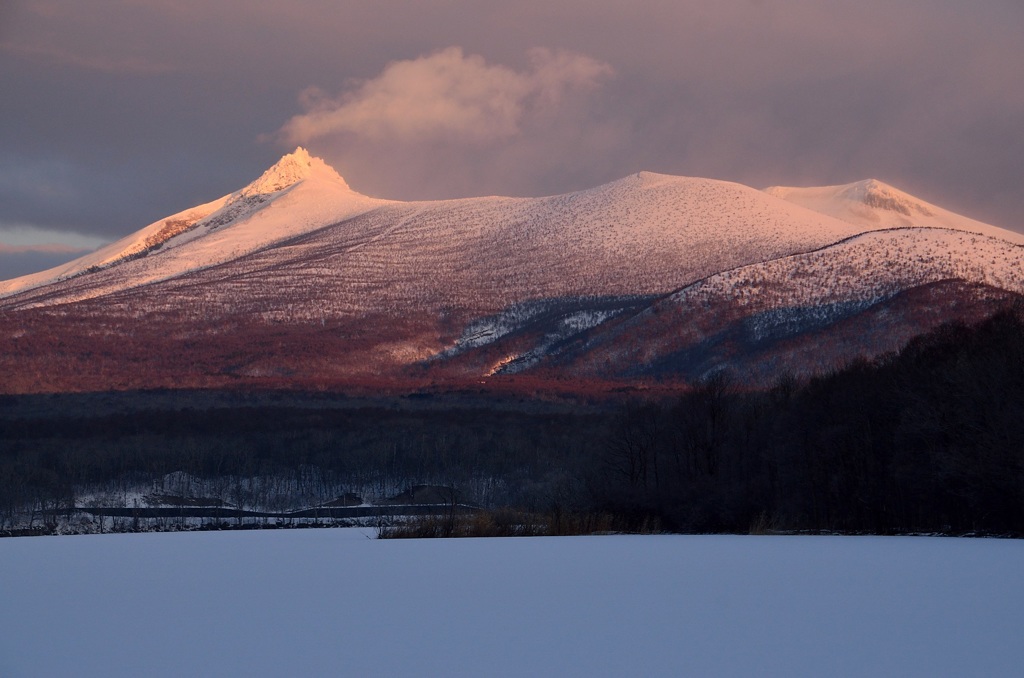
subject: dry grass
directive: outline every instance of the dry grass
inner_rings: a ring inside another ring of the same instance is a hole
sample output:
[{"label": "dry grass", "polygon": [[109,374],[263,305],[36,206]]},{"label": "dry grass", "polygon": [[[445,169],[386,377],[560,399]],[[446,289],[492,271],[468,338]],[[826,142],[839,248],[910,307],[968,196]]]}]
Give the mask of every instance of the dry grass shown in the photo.
[{"label": "dry grass", "polygon": [[625,533],[653,534],[662,531],[658,520],[644,520],[642,524],[636,526],[621,517],[606,513],[568,513],[564,512],[532,513],[498,509],[490,511],[482,511],[468,515],[441,515],[416,517],[404,521],[378,525],[378,536],[383,539],[404,538],[504,537],[529,536],[557,536]]}]

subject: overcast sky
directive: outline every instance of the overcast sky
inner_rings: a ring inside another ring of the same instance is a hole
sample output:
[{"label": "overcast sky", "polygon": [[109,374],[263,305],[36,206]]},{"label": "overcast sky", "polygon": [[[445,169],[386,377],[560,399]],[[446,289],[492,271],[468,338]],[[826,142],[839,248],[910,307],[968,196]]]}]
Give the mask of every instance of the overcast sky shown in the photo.
[{"label": "overcast sky", "polygon": [[1000,226],[1024,232],[1024,4],[1018,0],[834,0],[559,0],[496,2],[473,0],[392,1],[102,0],[60,2],[4,0],[0,7],[0,246],[0,269],[36,241],[91,248],[179,210],[220,196],[247,184],[284,153],[301,144],[333,165],[357,191],[380,197],[411,199],[486,195],[545,195],[586,188],[641,170],[733,180],[754,186],[839,184],[873,176],[942,206]]}]

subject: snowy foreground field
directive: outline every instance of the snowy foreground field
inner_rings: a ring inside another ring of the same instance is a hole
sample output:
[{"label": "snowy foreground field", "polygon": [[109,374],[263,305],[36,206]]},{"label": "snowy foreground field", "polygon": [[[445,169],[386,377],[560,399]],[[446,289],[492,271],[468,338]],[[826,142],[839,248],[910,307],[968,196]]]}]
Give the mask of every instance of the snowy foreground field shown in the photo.
[{"label": "snowy foreground field", "polygon": [[695,536],[633,536],[395,541],[371,540],[372,530],[307,530],[18,538],[0,540],[0,676],[627,676],[773,675],[778,676],[1020,676],[1024,655],[1024,541],[909,538]]}]

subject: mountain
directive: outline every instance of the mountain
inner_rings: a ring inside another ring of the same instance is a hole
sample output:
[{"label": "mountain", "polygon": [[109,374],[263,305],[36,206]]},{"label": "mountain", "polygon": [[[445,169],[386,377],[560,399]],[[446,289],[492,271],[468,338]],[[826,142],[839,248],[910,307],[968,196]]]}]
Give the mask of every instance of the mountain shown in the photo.
[{"label": "mountain", "polygon": [[783,372],[808,373],[895,348],[894,343],[949,319],[971,318],[1022,293],[1022,236],[956,215],[873,180],[841,187],[755,189],[734,183],[643,172],[592,189],[542,198],[489,197],[442,201],[398,202],[361,196],[325,163],[299,147],[242,190],[157,221],[136,233],[62,267],[0,283],[0,344],[8,391],[248,384],[338,387],[386,383],[408,390],[437,380],[475,383],[503,373],[595,382],[673,378],[693,380],[725,367],[752,382],[771,380]]}]

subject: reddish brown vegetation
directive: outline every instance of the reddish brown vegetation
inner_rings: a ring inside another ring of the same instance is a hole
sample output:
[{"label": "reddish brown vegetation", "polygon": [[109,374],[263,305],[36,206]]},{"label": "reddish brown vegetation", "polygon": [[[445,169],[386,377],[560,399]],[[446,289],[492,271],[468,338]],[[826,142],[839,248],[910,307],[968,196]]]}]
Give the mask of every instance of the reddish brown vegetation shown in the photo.
[{"label": "reddish brown vegetation", "polygon": [[0,392],[11,394],[163,388],[233,388],[328,390],[352,393],[489,392],[536,397],[603,397],[639,391],[651,396],[675,392],[704,373],[724,366],[752,384],[771,383],[784,374],[810,374],[835,369],[858,357],[868,358],[897,348],[911,338],[950,320],[974,322],[1017,295],[956,280],[920,287],[826,326],[755,344],[745,343],[741,328],[745,317],[738,306],[684,310],[673,304],[654,305],[655,312],[606,323],[581,351],[571,346],[517,374],[487,374],[502,357],[526,350],[536,339],[519,333],[445,360],[426,360],[442,349],[451,331],[426,314],[400,317],[382,314],[307,322],[268,322],[240,312],[197,321],[194,310],[137,313],[128,300],[113,305],[96,301],[0,313]]},{"label": "reddish brown vegetation", "polygon": [[396,336],[417,336],[428,330],[425,323],[389,318],[364,318],[313,324],[283,324],[252,322],[238,316],[202,324],[181,322],[173,313],[139,319],[94,315],[80,306],[74,309],[37,309],[0,314],[0,392],[8,394],[173,388],[232,388],[327,390],[353,393],[396,394],[420,392],[493,392],[534,397],[585,397],[640,389],[671,392],[674,385],[572,377],[552,371],[537,374],[482,377],[464,369],[448,370],[441,366],[395,364],[387,348]]}]

